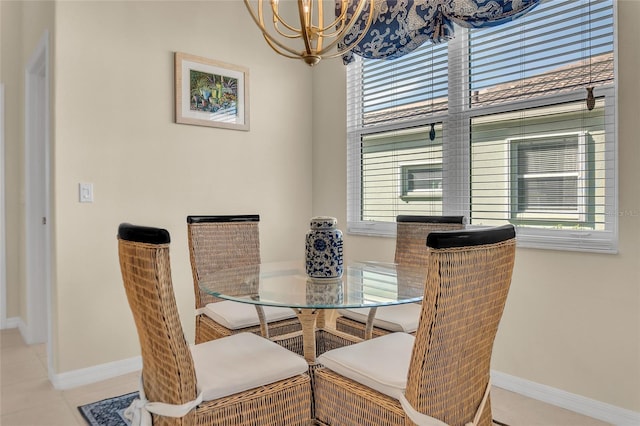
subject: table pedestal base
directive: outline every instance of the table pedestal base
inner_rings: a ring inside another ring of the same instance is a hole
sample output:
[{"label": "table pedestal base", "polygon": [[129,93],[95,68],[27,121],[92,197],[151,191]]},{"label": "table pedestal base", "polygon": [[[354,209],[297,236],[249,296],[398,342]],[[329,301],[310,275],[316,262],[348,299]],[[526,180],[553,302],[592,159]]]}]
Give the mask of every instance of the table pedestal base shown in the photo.
[{"label": "table pedestal base", "polygon": [[316,354],[316,341],[315,334],[317,318],[320,311],[316,309],[293,308],[301,324],[303,336],[303,355],[309,364],[315,362]]}]

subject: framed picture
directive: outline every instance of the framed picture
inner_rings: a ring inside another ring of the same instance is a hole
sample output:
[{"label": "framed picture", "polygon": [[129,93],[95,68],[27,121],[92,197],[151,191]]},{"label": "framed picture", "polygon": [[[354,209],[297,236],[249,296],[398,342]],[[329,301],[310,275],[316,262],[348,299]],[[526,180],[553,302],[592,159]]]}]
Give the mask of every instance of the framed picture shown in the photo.
[{"label": "framed picture", "polygon": [[183,53],[175,52],[176,123],[206,126],[249,131],[249,73],[247,68],[242,67]]}]

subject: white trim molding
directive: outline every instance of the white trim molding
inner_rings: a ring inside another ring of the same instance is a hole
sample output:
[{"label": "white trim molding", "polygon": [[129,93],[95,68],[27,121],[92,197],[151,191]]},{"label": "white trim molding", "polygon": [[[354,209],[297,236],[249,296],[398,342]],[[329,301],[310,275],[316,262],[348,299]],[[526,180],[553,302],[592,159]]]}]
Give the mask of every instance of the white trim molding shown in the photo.
[{"label": "white trim molding", "polygon": [[0,82],[0,329],[9,328],[7,323],[6,288],[6,243],[5,220],[5,182],[6,178],[5,173],[5,148],[4,135],[5,131],[4,122],[4,113],[5,109],[4,102],[4,84]]},{"label": "white trim molding", "polygon": [[49,378],[55,389],[60,390],[65,390],[113,378],[122,375],[137,371],[142,369],[142,360],[141,356],[131,358],[107,363],[58,374],[52,374],[50,369]]},{"label": "white trim molding", "polygon": [[2,325],[2,329],[7,329],[18,328],[20,323],[20,319],[17,317],[13,317],[9,318],[6,318],[3,324]]},{"label": "white trim molding", "polygon": [[610,423],[617,426],[636,426],[640,425],[640,413],[589,398],[545,385],[534,382],[497,371],[491,369],[491,381],[494,386],[503,389],[562,408],[587,416]]}]

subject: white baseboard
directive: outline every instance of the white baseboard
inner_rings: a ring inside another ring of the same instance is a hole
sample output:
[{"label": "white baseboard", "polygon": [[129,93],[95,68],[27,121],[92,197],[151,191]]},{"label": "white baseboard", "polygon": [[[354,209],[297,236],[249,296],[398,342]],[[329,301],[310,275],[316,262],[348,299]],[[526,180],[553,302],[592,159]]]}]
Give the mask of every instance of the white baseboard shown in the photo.
[{"label": "white baseboard", "polygon": [[494,386],[507,390],[553,405],[609,423],[618,426],[636,426],[640,425],[640,413],[595,400],[545,385],[537,383],[503,373],[492,369],[491,374],[491,381]]},{"label": "white baseboard", "polygon": [[19,318],[17,317],[11,317],[13,318],[8,318],[3,321],[0,328],[2,329],[6,329],[17,328],[19,324]]},{"label": "white baseboard", "polygon": [[[54,374],[49,371],[49,379],[55,389],[64,390],[109,379],[143,369],[141,356],[131,358],[103,364],[59,374]],[[24,340],[28,332],[28,326],[18,317],[12,317],[5,320],[2,325],[2,329],[18,328]]]},{"label": "white baseboard", "polygon": [[59,374],[49,374],[49,378],[55,389],[64,390],[105,380],[142,369],[142,360],[140,356],[103,364],[81,369]]}]

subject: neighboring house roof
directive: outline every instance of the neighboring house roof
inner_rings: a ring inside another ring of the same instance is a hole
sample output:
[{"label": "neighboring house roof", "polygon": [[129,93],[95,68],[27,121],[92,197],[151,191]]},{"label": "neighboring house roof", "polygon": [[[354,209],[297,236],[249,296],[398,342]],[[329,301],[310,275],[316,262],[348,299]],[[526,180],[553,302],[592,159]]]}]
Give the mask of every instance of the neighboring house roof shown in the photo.
[{"label": "neighboring house roof", "polygon": [[[613,82],[614,76],[613,53],[607,53],[565,65],[532,77],[516,80],[487,88],[474,92],[471,99],[472,107],[476,107],[533,98],[542,95],[557,94],[591,86],[597,87]],[[364,114],[364,125],[406,118],[414,118],[418,116],[448,110],[448,100],[445,96],[431,100],[422,101]]]},{"label": "neighboring house roof", "polygon": [[591,86],[601,86],[613,81],[613,54],[605,54],[562,66],[532,77],[502,84],[474,92],[472,98],[472,106],[483,106],[498,103],[504,100],[513,101],[527,99],[541,95],[555,94],[574,90],[578,88],[585,88]]}]

